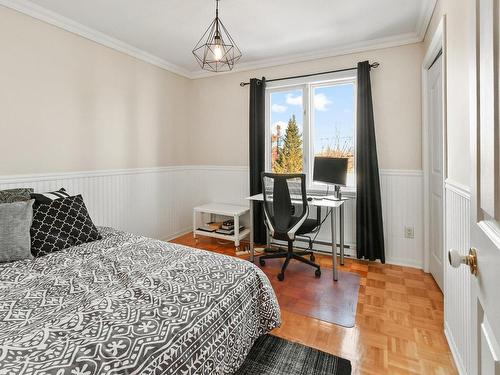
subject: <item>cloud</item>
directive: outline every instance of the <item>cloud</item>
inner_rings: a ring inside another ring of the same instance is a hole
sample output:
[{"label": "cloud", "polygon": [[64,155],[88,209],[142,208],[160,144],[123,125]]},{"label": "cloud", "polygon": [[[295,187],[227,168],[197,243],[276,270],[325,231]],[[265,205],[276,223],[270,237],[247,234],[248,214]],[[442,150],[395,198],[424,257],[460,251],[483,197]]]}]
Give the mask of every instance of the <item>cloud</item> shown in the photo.
[{"label": "cloud", "polygon": [[332,105],[332,101],[327,98],[325,94],[321,93],[320,94],[316,94],[314,97],[314,106],[316,110],[321,111],[328,111],[329,108],[328,108],[331,103]]},{"label": "cloud", "polygon": [[286,103],[290,105],[293,105],[298,106],[303,104],[303,99],[302,95],[299,95],[295,96],[292,94],[287,94],[286,97]]},{"label": "cloud", "polygon": [[285,112],[287,109],[287,107],[283,105],[275,104],[273,104],[271,110],[272,108],[272,112],[281,113]]},{"label": "cloud", "polygon": [[271,124],[271,134],[276,134],[277,130],[277,127],[280,126],[281,135],[282,133],[283,135],[285,131],[288,126],[288,123],[283,121],[278,121]]}]

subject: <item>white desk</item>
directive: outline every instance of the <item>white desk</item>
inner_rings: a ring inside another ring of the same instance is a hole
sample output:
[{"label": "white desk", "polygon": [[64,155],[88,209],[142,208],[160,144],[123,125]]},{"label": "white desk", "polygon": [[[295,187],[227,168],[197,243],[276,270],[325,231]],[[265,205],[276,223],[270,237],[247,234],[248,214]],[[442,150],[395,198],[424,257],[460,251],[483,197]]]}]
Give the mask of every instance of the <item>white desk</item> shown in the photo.
[{"label": "white desk", "polygon": [[[343,227],[344,229],[343,220],[343,205],[346,200],[338,200],[333,196],[328,196],[324,197],[319,197],[308,202],[308,206],[323,207],[332,209],[331,218],[331,234],[332,238],[331,240],[332,252],[333,274],[333,280],[338,281],[337,254],[336,246],[337,242],[336,237],[336,221],[337,211],[340,211],[340,240],[341,260],[341,264],[343,264],[344,242]],[[254,262],[254,239],[253,216],[253,208],[254,202],[263,202],[263,194],[258,194],[246,198],[250,203],[250,258],[251,262]],[[302,203],[302,200],[292,200],[292,203]]]}]

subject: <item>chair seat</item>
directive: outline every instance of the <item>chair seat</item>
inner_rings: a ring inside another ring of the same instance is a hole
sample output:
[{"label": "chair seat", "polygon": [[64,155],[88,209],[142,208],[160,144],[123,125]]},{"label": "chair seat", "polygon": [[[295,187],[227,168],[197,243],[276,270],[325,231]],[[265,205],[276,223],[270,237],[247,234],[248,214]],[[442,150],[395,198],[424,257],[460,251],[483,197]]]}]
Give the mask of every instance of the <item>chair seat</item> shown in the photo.
[{"label": "chair seat", "polygon": [[314,231],[318,226],[318,220],[316,219],[306,219],[296,233],[298,235],[300,235],[310,233]]}]

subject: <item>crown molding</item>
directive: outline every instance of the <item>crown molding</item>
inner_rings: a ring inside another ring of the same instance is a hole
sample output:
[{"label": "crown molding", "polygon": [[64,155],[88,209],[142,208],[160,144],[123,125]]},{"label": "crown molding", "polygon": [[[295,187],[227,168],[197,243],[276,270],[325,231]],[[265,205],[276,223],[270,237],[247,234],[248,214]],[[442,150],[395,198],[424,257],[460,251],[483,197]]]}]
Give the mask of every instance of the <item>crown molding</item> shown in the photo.
[{"label": "crown molding", "polygon": [[437,0],[431,0],[427,2],[422,2],[421,10],[419,16],[417,23],[417,34],[422,42],[423,41],[434,12],[437,2]]},{"label": "crown molding", "polygon": [[28,0],[0,0],[0,4],[6,7],[17,11],[75,34],[100,44],[161,68],[187,78],[191,78],[190,72],[186,69],[171,63],[156,56],[96,30],[83,25],[57,13],[35,4]]},{"label": "crown molding", "polygon": [[359,42],[331,49],[297,54],[293,54],[277,58],[265,59],[239,64],[231,71],[215,73],[200,70],[192,71],[167,61],[154,55],[94,29],[81,24],[57,13],[40,6],[28,0],[0,0],[0,5],[7,7],[80,36],[143,61],[189,79],[205,78],[217,75],[228,74],[308,61],[318,59],[338,56],[361,52],[394,47],[421,42],[424,38],[427,28],[432,16],[437,0],[431,0],[427,2],[423,2],[417,23],[416,32]]},{"label": "crown molding", "polygon": [[231,71],[215,73],[199,70],[191,73],[192,79],[211,77],[217,75],[221,75],[260,69],[276,66],[291,64],[314,60],[374,50],[394,47],[421,42],[422,38],[415,33],[408,33],[390,37],[377,39],[355,43],[333,49],[290,55],[282,57],[269,59],[264,59],[252,62],[244,63],[240,63]]}]

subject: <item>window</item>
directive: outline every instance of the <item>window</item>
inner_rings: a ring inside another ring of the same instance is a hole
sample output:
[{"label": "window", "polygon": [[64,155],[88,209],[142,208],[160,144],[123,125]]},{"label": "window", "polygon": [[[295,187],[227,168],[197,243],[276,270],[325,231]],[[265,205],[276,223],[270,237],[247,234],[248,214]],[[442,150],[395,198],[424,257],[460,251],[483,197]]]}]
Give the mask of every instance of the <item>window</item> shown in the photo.
[{"label": "window", "polygon": [[266,118],[267,127],[266,136],[269,142],[266,154],[267,169],[277,173],[305,173],[307,177],[309,188],[322,189],[321,185],[312,183],[314,156],[348,157],[348,172],[347,183],[348,187],[355,187],[355,144],[356,80],[351,71],[348,75],[332,75],[320,82],[311,80],[299,82],[295,79],[287,82],[280,82],[280,86],[267,85],[266,106],[268,112]]}]

